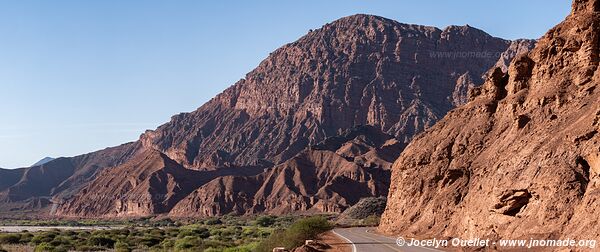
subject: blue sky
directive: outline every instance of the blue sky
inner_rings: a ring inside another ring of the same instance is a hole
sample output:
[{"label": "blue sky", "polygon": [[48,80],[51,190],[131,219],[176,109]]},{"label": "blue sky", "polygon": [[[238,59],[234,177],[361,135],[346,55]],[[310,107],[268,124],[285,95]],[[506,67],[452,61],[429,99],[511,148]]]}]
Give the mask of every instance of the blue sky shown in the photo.
[{"label": "blue sky", "polygon": [[521,38],[538,38],[568,14],[571,2],[564,0],[444,1],[440,0],[396,1],[363,0],[253,1],[157,1],[148,0],[46,1],[20,0],[16,1],[0,1],[0,167],[11,168],[27,166],[46,156],[73,156],[135,140],[146,129],[152,129],[169,120],[171,115],[194,110],[212,97],[244,76],[272,51],[284,44],[295,40],[307,32],[341,17],[358,13],[375,14],[403,22],[443,27],[454,24],[461,25],[467,24],[482,29],[494,36],[510,39]]}]

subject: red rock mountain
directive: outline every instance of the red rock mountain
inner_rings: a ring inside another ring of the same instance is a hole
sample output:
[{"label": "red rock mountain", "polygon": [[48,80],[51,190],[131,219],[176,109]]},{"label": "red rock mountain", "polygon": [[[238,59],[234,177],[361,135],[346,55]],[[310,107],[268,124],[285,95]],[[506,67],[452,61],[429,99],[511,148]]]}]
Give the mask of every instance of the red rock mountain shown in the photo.
[{"label": "red rock mountain", "polygon": [[[26,170],[18,181],[8,179],[0,194],[0,200],[14,203],[36,198],[52,198],[59,206],[55,214],[70,216],[133,216],[155,214],[182,214],[213,215],[231,212],[248,213],[263,211],[277,213],[293,211],[338,211],[356,202],[358,196],[378,196],[387,194],[385,175],[390,162],[388,149],[402,147],[417,133],[432,125],[455,105],[463,103],[467,94],[467,88],[481,85],[488,69],[498,63],[499,54],[512,55],[511,41],[495,38],[470,26],[451,26],[443,30],[432,27],[402,24],[385,18],[366,15],[353,15],[326,25],[275,51],[244,78],[193,112],[176,115],[167,123],[155,130],[144,133],[137,142],[73,158],[62,158]],[[384,135],[399,141],[389,146],[377,141],[365,145],[352,138],[340,146],[317,150],[312,147],[359,125],[372,125],[362,138],[371,139]],[[357,184],[357,195],[345,185]],[[283,206],[282,197],[294,198]],[[373,170],[362,159],[374,163]],[[179,201],[198,206],[193,209]],[[236,202],[245,197],[245,205]]]},{"label": "red rock mountain", "polygon": [[434,126],[414,139],[393,165],[392,179],[387,208],[382,219],[380,231],[408,236],[429,237],[449,237],[503,239],[541,238],[552,239],[600,239],[600,165],[599,161],[600,93],[597,87],[600,82],[600,0],[574,0],[572,13],[561,23],[549,31],[538,43],[534,50],[513,60],[506,74],[497,68],[482,87],[472,90],[467,104],[452,111]]},{"label": "red rock mountain", "polygon": [[[407,143],[415,133],[431,125],[453,107],[452,94],[461,76],[468,76],[470,85],[478,86],[483,83],[481,76],[497,62],[499,54],[507,50],[511,42],[496,38],[469,26],[452,26],[442,30],[432,27],[403,24],[376,16],[356,15],[338,20],[308,34],[297,41],[279,48],[243,79],[195,111],[174,116],[170,122],[153,131],[146,132],[141,139],[145,147],[161,151],[174,160],[189,168],[196,169],[266,163],[280,163],[292,157],[311,144],[315,144],[344,130],[357,125],[373,125]],[[481,54],[454,57],[452,53],[477,52]]]},{"label": "red rock mountain", "polygon": [[306,149],[288,161],[267,170],[259,175],[250,177],[235,176],[221,177],[203,186],[178,203],[169,215],[178,217],[193,216],[205,217],[226,213],[245,214],[260,213],[283,214],[294,212],[314,213],[325,212],[339,212],[356,203],[362,198],[377,195],[387,195],[391,165],[405,146],[392,137],[371,126],[361,126],[347,131],[339,136],[330,138],[321,143]]}]

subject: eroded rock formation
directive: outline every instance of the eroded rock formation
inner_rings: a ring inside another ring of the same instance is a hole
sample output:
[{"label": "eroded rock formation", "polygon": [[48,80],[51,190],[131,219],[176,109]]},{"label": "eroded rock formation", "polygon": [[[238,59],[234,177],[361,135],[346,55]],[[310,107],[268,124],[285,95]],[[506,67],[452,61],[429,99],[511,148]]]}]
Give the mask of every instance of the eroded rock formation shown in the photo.
[{"label": "eroded rock formation", "polygon": [[452,237],[492,239],[545,238],[597,239],[600,235],[600,169],[598,165],[599,147],[600,94],[597,87],[600,81],[599,61],[600,45],[600,0],[575,0],[571,14],[542,38],[532,52],[516,57],[509,66],[507,74],[496,68],[483,86],[470,91],[470,101],[465,105],[449,112],[446,117],[414,139],[394,164],[388,204],[379,229],[384,232],[423,237]]}]

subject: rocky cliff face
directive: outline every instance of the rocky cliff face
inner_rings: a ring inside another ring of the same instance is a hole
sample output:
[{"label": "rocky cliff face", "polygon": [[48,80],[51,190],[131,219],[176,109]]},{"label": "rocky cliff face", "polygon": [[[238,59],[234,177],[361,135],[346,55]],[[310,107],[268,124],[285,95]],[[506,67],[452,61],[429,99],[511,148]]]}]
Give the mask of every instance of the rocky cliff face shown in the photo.
[{"label": "rocky cliff face", "polygon": [[[170,122],[142,136],[142,141],[147,148],[159,150],[188,168],[202,169],[236,165],[241,166],[268,163],[278,164],[292,157],[311,144],[315,144],[344,130],[357,125],[373,125],[385,132],[407,142],[418,132],[431,125],[453,107],[452,94],[458,82],[467,86],[477,86],[483,83],[481,76],[497,62],[499,54],[508,49],[510,41],[495,38],[470,26],[452,26],[442,30],[432,27],[403,24],[377,16],[355,15],[338,20],[308,34],[297,41],[284,46],[273,53],[243,79],[192,113],[175,115]],[[466,95],[466,89],[460,89],[459,94]],[[470,77],[459,81],[462,75]]]},{"label": "rocky cliff face", "polygon": [[254,213],[286,214],[293,212],[313,213],[330,212],[340,212],[358,202],[361,198],[387,194],[391,165],[404,146],[392,137],[371,126],[362,126],[347,131],[339,136],[330,138],[303,151],[293,158],[256,176],[232,176],[219,178],[203,186],[178,203],[170,214],[177,217],[194,216],[202,217],[220,215],[224,213],[249,214]]},{"label": "rocky cliff face", "polygon": [[264,170],[260,167],[230,168],[208,171],[202,171],[187,169],[158,151],[152,150],[146,150],[140,152],[123,164],[113,168],[107,169],[100,174],[76,195],[68,198],[59,206],[53,214],[68,217],[94,217],[98,218],[125,217],[139,217],[167,213],[180,201],[197,188],[216,178],[233,175],[246,176],[256,175]]},{"label": "rocky cliff face", "polygon": [[[415,134],[432,125],[455,105],[465,103],[468,88],[480,85],[487,70],[499,61],[497,55],[504,53],[511,57],[511,42],[493,37],[470,26],[452,26],[442,30],[432,27],[403,24],[377,16],[353,15],[326,25],[275,51],[243,79],[193,112],[176,115],[166,124],[143,134],[138,142],[73,158],[59,159],[26,170],[18,181],[8,180],[6,188],[0,192],[0,199],[13,202],[37,198],[51,199],[57,203],[56,214],[67,216],[101,216],[110,217],[167,214],[179,216],[261,212],[280,213],[298,211],[340,211],[357,201],[359,197],[386,195],[389,182],[389,166],[404,146]],[[380,143],[341,142],[348,145],[314,149],[315,145],[359,125],[372,125],[363,138],[372,139],[385,135],[398,140],[385,146]]]},{"label": "rocky cliff face", "polygon": [[483,86],[470,92],[470,103],[450,112],[445,118],[416,138],[405,150],[393,166],[392,179],[387,208],[380,227],[381,231],[409,236],[480,238],[549,238],[594,239],[599,237],[600,208],[597,203],[600,199],[599,130],[600,113],[598,85],[600,81],[599,61],[600,45],[600,0],[575,0],[573,10],[566,20],[549,31],[539,42],[531,53],[518,56],[510,65],[506,74],[497,68]]}]

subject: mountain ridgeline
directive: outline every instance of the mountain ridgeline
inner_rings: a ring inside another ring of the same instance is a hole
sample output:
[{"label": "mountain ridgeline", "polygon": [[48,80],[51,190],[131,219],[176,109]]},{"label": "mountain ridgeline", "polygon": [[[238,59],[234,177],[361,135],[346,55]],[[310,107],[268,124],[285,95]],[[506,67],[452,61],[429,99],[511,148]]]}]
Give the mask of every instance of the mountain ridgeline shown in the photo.
[{"label": "mountain ridgeline", "polygon": [[536,42],[529,40],[510,41],[493,37],[471,26],[450,26],[443,30],[432,27],[404,24],[377,16],[353,15],[330,23],[275,51],[242,79],[193,112],[173,116],[169,122],[154,130],[145,132],[138,141],[72,158],[60,158],[38,166],[18,170],[0,181],[0,201],[11,208],[0,210],[8,213],[28,209],[44,214],[67,217],[124,217],[158,215],[200,217],[227,214],[314,212],[341,212],[364,197],[386,196],[388,192],[391,165],[416,134],[431,126],[453,108],[468,101],[468,90],[480,86],[493,66],[505,67],[517,53],[529,50]]}]

